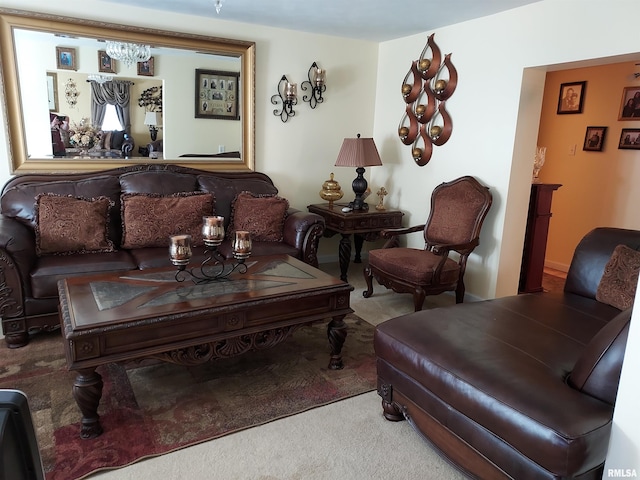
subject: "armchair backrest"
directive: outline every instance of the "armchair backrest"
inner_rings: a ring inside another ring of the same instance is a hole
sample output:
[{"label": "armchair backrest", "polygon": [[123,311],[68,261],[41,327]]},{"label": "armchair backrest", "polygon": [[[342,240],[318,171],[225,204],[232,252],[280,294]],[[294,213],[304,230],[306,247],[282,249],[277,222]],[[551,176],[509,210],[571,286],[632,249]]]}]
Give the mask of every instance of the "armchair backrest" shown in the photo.
[{"label": "armchair backrest", "polygon": [[492,203],[492,196],[488,189],[471,176],[464,176],[450,182],[442,183],[433,190],[431,201],[431,210],[424,231],[424,237],[427,245],[440,244],[446,244],[465,245],[465,248],[455,250],[462,254],[468,254],[477,246],[482,225]]}]

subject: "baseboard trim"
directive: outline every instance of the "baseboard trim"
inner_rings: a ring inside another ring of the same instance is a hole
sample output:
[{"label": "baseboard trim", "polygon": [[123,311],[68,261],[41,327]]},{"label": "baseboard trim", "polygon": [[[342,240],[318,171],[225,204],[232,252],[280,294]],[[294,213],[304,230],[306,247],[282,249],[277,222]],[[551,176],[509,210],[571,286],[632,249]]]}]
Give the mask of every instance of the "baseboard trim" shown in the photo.
[{"label": "baseboard trim", "polygon": [[544,265],[545,267],[560,271],[566,273],[567,273],[569,269],[569,265],[564,264],[556,262],[550,261],[545,260]]}]

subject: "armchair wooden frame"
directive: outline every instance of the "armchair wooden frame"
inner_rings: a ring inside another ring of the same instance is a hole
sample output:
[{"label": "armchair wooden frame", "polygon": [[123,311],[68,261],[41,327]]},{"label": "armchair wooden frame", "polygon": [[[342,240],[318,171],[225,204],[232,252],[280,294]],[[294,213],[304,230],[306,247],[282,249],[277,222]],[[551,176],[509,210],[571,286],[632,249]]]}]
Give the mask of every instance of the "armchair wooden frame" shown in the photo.
[{"label": "armchair wooden frame", "polygon": [[[456,303],[463,303],[465,291],[464,277],[468,257],[479,244],[479,236],[482,225],[492,203],[492,196],[488,189],[471,176],[464,176],[452,181],[440,184],[433,191],[431,201],[431,209],[427,223],[406,228],[386,229],[379,234],[387,240],[382,249],[369,251],[369,263],[363,272],[368,289],[363,292],[363,297],[368,298],[372,295],[374,278],[382,285],[398,293],[409,293],[413,294],[415,312],[421,310],[426,296],[439,294],[448,291],[456,291]],[[398,236],[423,231],[425,242],[424,250],[399,247]],[[457,260],[452,256],[450,252],[456,252],[458,256]],[[450,212],[460,212],[454,216]]]}]

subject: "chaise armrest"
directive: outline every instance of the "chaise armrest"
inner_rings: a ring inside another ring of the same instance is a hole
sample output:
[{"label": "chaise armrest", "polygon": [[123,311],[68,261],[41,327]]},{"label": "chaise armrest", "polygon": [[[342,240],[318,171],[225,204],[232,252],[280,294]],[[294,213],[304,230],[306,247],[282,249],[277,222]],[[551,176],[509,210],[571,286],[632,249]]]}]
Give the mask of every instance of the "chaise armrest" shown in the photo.
[{"label": "chaise armrest", "polygon": [[34,232],[27,226],[14,219],[0,215],[0,277],[0,284],[4,285],[0,292],[0,317],[10,317],[22,314],[23,297],[30,294],[29,273],[36,261],[35,240]]},{"label": "chaise armrest", "polygon": [[298,210],[294,208],[289,208],[285,222],[283,239],[286,244],[296,247],[301,253],[301,259],[306,263],[316,267],[318,266],[317,253],[319,240],[324,232],[325,226],[324,218],[317,214]]}]

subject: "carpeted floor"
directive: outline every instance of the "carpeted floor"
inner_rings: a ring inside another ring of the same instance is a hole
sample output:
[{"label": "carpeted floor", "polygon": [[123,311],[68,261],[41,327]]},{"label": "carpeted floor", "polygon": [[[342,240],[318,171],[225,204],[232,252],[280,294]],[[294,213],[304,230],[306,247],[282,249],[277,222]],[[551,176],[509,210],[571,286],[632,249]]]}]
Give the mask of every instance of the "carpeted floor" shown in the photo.
[{"label": "carpeted floor", "polygon": [[375,367],[372,343],[373,326],[351,314],[346,320],[349,331],[343,351],[344,370],[328,370],[329,350],[325,322],[299,329],[286,341],[271,349],[246,354],[235,358],[218,360],[193,368],[157,362],[149,364],[112,364],[97,368],[105,383],[99,411],[104,432],[98,439],[84,440],[79,439],[80,413],[70,392],[75,374],[67,371],[60,334],[36,336],[27,347],[14,350],[0,349],[0,388],[14,388],[24,391],[28,395],[48,480],[70,480],[84,477],[92,471],[131,464],[142,458],[162,454],[324,405],[375,389]]}]

